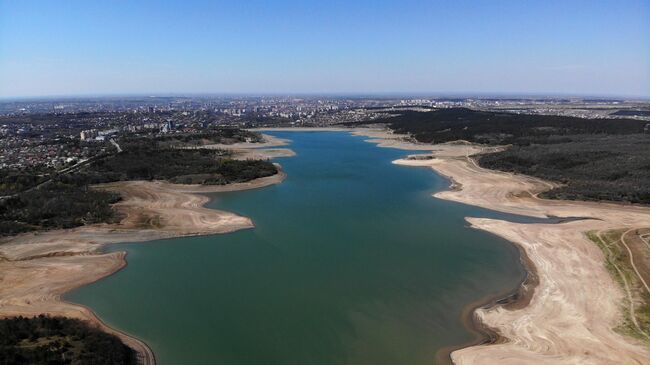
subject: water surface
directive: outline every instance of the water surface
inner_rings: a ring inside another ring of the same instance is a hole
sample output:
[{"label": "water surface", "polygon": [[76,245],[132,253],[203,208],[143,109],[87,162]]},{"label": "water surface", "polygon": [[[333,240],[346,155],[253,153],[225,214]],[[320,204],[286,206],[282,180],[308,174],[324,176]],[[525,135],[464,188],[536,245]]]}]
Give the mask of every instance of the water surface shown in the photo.
[{"label": "water surface", "polygon": [[433,364],[439,348],[471,342],[474,335],[463,326],[461,312],[467,304],[515,288],[524,276],[515,247],[497,237],[467,227],[464,216],[503,217],[505,215],[432,198],[430,193],[447,188],[448,182],[428,169],[392,165],[391,161],[408,152],[377,147],[358,137],[340,132],[274,132],[276,136],[291,139],[295,157],[277,159],[289,176],[283,183],[261,189],[215,195],[210,207],[236,212],[252,218],[256,228],[223,235],[162,240],[145,243],[112,245],[111,250],[128,250],[128,266],[116,274],[66,295],[68,299],[91,307],[107,323],[146,341],[154,350],[159,364],[291,365],[326,364],[380,365],[385,364]]}]

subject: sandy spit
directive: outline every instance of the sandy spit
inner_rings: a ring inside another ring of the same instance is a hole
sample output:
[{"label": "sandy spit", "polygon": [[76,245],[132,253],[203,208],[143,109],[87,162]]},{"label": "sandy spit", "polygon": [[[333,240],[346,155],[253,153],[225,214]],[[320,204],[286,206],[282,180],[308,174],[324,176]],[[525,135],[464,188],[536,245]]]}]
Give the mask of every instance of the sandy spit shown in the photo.
[{"label": "sandy spit", "polygon": [[143,342],[106,325],[88,308],[61,300],[61,296],[66,292],[98,280],[117,271],[126,265],[125,252],[104,253],[102,249],[108,243],[145,241],[173,237],[224,233],[254,227],[250,219],[228,212],[202,207],[210,198],[196,193],[223,192],[258,188],[278,183],[284,179],[285,175],[281,170],[278,174],[245,183],[217,186],[178,185],[164,182],[132,181],[99,185],[95,188],[119,192],[124,198],[114,206],[124,217],[119,224],[95,224],[72,229],[23,234],[0,240],[0,317],[21,316],[33,316],[41,314],[58,315],[86,320],[119,337],[138,352],[144,364],[155,364],[155,357],[150,348]]},{"label": "sandy spit", "polygon": [[471,156],[487,152],[483,147],[465,143],[430,145],[414,144],[389,132],[378,130],[365,131],[357,129],[356,134],[368,136],[370,141],[382,146],[424,151],[428,153],[397,160],[395,164],[429,167],[453,180],[456,189],[435,193],[434,197],[506,212],[536,217],[590,217],[594,219],[572,221],[560,224],[524,224],[492,219],[466,218],[472,227],[494,233],[520,246],[525,252],[538,280],[528,304],[522,307],[497,305],[475,310],[475,318],[498,333],[501,338],[497,343],[469,347],[454,351],[450,356],[455,364],[650,364],[650,348],[638,340],[620,334],[614,330],[623,320],[624,293],[606,270],[604,257],[600,249],[586,237],[585,232],[593,230],[645,227],[650,226],[650,208],[621,204],[549,200],[538,198],[538,194],[553,187],[553,183],[522,175],[499,172],[480,168]]},{"label": "sandy spit", "polygon": [[289,142],[288,140],[265,134],[262,134],[264,141],[260,143],[254,143],[242,142],[230,144],[209,144],[201,146],[201,148],[214,149],[221,149],[233,152],[233,158],[242,160],[251,159],[270,159],[278,157],[290,157],[295,156],[295,152],[288,148],[279,148],[287,145]]}]

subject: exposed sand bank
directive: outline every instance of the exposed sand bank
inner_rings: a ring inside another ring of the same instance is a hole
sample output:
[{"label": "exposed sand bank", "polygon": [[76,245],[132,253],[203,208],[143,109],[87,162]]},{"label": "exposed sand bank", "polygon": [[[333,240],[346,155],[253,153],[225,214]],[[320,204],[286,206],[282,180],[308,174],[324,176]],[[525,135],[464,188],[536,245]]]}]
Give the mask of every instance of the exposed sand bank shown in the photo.
[{"label": "exposed sand bank", "polygon": [[277,148],[279,147],[287,145],[289,141],[271,135],[263,134],[264,142],[258,143],[249,143],[245,142],[230,144],[210,144],[201,146],[201,148],[229,150],[233,152],[233,157],[237,159],[269,159],[277,157],[288,157],[295,156],[295,152],[287,148]]},{"label": "exposed sand bank", "polygon": [[254,128],[250,130],[255,131],[261,132],[268,131],[280,131],[301,132],[325,132],[346,131],[350,131],[350,128],[336,127],[263,127],[261,128]]},{"label": "exposed sand bank", "polygon": [[[465,143],[434,145],[415,144],[402,137],[381,130],[319,129],[352,131],[381,146],[430,152],[424,157],[394,161],[401,165],[429,167],[454,181],[454,189],[437,193],[436,197],[501,211],[530,216],[591,217],[596,219],[574,221],[558,224],[523,224],[491,219],[466,218],[472,227],[489,231],[515,243],[524,251],[537,278],[536,286],[524,304],[503,306],[497,305],[475,310],[475,319],[495,331],[501,338],[494,344],[474,346],[454,351],[451,356],[457,364],[650,364],[650,349],[639,341],[619,334],[614,329],[623,319],[624,292],[606,270],[602,251],[584,236],[586,231],[650,227],[650,208],[615,204],[546,200],[537,198],[538,193],[553,187],[551,183],[525,176],[498,172],[477,167],[470,155],[487,152],[485,148]],[[251,226],[250,220],[233,214],[202,208],[206,198],[192,193],[209,192],[208,187],[180,186],[162,183],[121,183],[106,187],[125,191],[127,198],[117,206],[126,218],[118,225],[98,225],[69,230],[17,236],[0,245],[0,316],[48,313],[88,319],[102,325],[89,309],[61,301],[60,294],[99,279],[125,266],[124,253],[101,253],[101,247],[109,242],[141,241],[174,236],[226,232]],[[153,355],[145,344],[124,334],[119,334],[123,340],[143,354],[146,363],[153,363]],[[245,187],[227,186],[222,191],[257,187],[257,181]],[[261,187],[278,181],[263,181]]]},{"label": "exposed sand bank", "polygon": [[124,217],[119,224],[98,224],[69,229],[25,234],[2,239],[0,243],[0,317],[17,316],[32,316],[42,314],[59,315],[91,321],[110,333],[116,334],[128,345],[138,351],[144,364],[153,364],[155,360],[152,352],[145,343],[105,325],[88,308],[61,300],[62,294],[73,289],[93,282],[113,273],[126,265],[125,252],[102,253],[102,248],[108,243],[143,241],[172,237],[223,233],[253,227],[251,219],[231,213],[202,207],[210,198],[196,193],[222,192],[258,188],[281,182],[286,175],[280,170],[278,174],[244,183],[221,186],[176,185],[163,182],[152,182],[136,181],[105,184],[97,187],[119,192],[124,198],[114,206]]},{"label": "exposed sand bank", "polygon": [[502,338],[495,344],[473,346],[454,351],[451,355],[454,364],[650,364],[650,348],[636,339],[619,334],[614,330],[624,319],[624,293],[605,268],[604,257],[600,249],[586,237],[585,232],[597,230],[646,227],[650,225],[650,208],[618,204],[549,200],[537,198],[538,193],[554,187],[552,183],[525,176],[499,172],[480,168],[470,156],[485,151],[482,147],[464,143],[435,145],[413,144],[385,131],[361,131],[354,132],[369,137],[381,146],[425,151],[432,151],[426,156],[414,156],[394,162],[401,165],[429,167],[453,180],[456,189],[435,193],[437,198],[460,202],[500,211],[537,217],[553,216],[564,217],[590,217],[595,219],[573,221],[560,224],[523,224],[491,219],[467,218],[472,227],[489,231],[519,245],[525,252],[535,270],[538,283],[525,306],[493,306],[476,310],[476,318],[499,334]]}]

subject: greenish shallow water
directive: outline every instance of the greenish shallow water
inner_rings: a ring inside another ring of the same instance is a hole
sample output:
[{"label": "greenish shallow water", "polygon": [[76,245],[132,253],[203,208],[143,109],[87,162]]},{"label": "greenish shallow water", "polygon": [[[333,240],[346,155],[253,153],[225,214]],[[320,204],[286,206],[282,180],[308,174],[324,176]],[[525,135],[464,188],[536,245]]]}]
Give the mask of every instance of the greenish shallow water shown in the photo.
[{"label": "greenish shallow water", "polygon": [[277,159],[289,176],[283,183],[261,189],[215,195],[209,206],[235,212],[253,218],[256,228],[231,234],[162,240],[145,243],[111,245],[110,250],[126,250],[129,265],[118,273],[66,295],[66,299],[91,307],[105,322],[144,340],[153,348],[159,364],[291,365],[326,364],[378,365],[383,364],[433,364],[439,348],[467,343],[476,336],[465,328],[460,313],[468,304],[515,288],[525,275],[514,246],[494,236],[467,227],[464,216],[502,217],[506,215],[431,198],[431,192],[448,188],[448,182],[428,169],[396,166],[390,163],[408,152],[381,148],[346,133],[324,132],[274,132],[276,136],[290,138],[297,157]]}]

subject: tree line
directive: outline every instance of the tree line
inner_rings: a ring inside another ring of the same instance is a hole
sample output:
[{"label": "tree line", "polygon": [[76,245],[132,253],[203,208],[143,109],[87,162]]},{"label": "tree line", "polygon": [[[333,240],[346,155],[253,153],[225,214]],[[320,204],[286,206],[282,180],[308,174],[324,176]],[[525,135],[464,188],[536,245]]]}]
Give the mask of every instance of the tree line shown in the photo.
[{"label": "tree line", "polygon": [[561,116],[534,115],[472,110],[464,108],[451,108],[425,112],[404,111],[372,122],[386,124],[397,133],[408,134],[417,141],[424,143],[441,143],[459,140],[492,145],[512,145],[505,151],[481,156],[478,163],[483,167],[535,176],[562,184],[562,186],[543,194],[546,198],[618,201],[633,203],[650,204],[650,134],[644,134],[645,121],[626,119],[593,119]]},{"label": "tree line", "polygon": [[94,184],[134,180],[166,180],[173,183],[219,185],[244,182],[276,174],[278,169],[268,160],[236,160],[231,158],[227,152],[213,149],[181,149],[160,147],[155,140],[148,139],[144,141],[123,143],[124,151],[102,157],[74,172],[50,175],[45,183],[42,176],[23,171],[15,173],[5,172],[0,176],[0,185],[4,184],[13,195],[0,199],[0,235],[10,235],[42,229],[69,228],[83,225],[103,222],[110,223],[120,220],[110,205],[119,201],[121,197],[117,194],[92,188]]},{"label": "tree line", "polygon": [[20,365],[24,364],[37,365],[134,365],[138,363],[136,352],[122,342],[115,336],[104,332],[89,323],[76,319],[41,315],[33,318],[17,317],[0,319],[0,364],[7,365]]}]

